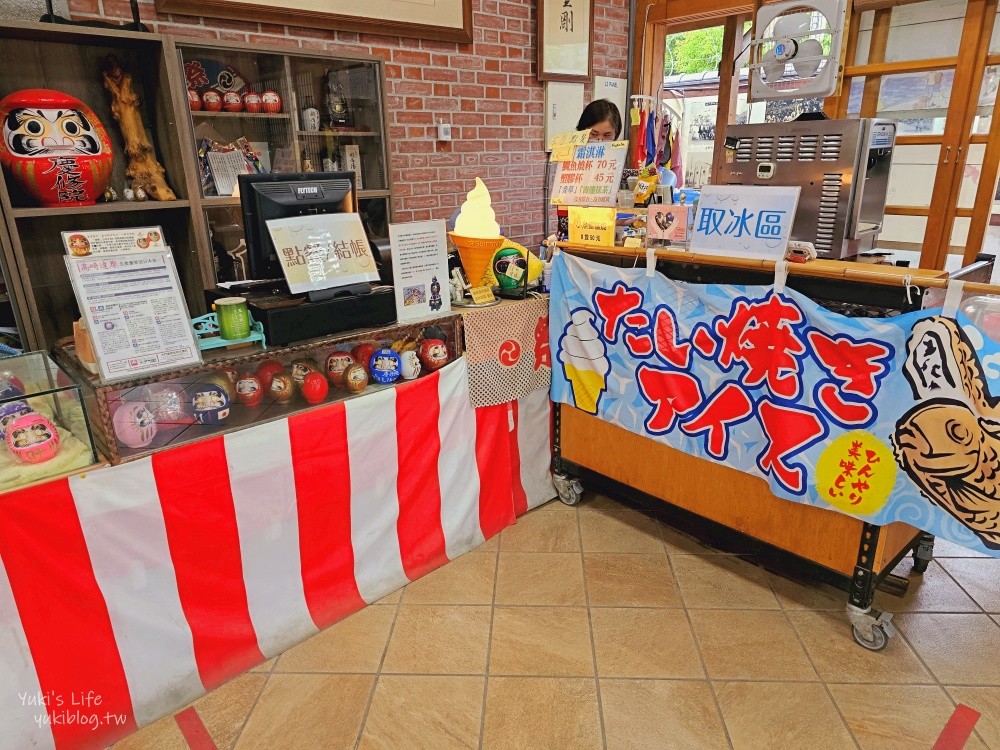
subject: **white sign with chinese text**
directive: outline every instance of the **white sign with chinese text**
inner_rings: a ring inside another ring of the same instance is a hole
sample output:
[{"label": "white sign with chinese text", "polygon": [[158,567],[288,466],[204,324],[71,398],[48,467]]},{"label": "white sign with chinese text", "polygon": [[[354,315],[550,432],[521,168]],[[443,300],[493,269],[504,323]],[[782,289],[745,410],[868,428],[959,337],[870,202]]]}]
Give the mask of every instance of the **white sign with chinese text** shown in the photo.
[{"label": "white sign with chinese text", "polygon": [[595,143],[577,147],[571,160],[558,162],[553,186],[551,204],[556,205],[597,206],[612,207],[616,205],[617,194],[625,164],[628,148],[628,140],[608,143]]},{"label": "white sign with chinese text", "polygon": [[691,250],[696,253],[722,256],[779,260],[783,258],[791,234],[801,187],[741,186],[705,186],[701,191],[691,239]]},{"label": "white sign with chinese text", "polygon": [[90,257],[66,256],[67,267],[99,364],[102,381],[107,382],[137,377],[201,363],[201,358],[170,250],[163,249],[154,252],[109,254]]},{"label": "white sign with chinese text", "polygon": [[85,230],[65,231],[61,233],[64,246],[68,254],[75,257],[81,257],[132,252],[145,252],[166,247],[162,228],[158,226],[108,230]]},{"label": "white sign with chinese text", "polygon": [[366,282],[378,282],[379,274],[360,216],[355,213],[338,213],[302,216],[266,221],[271,237],[291,292],[297,294]]},{"label": "white sign with chinese text", "polygon": [[389,225],[397,319],[400,323],[448,313],[451,308],[449,282],[446,226],[443,220],[428,221]]}]

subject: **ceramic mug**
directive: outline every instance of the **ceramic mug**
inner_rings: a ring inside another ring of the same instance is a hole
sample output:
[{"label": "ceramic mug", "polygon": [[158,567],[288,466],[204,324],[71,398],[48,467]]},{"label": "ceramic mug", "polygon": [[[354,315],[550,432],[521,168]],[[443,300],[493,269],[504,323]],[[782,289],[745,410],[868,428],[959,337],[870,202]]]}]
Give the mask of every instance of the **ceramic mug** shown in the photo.
[{"label": "ceramic mug", "polygon": [[216,300],[214,306],[218,319],[221,338],[229,340],[235,340],[247,338],[251,331],[246,299],[241,297],[229,297]]}]

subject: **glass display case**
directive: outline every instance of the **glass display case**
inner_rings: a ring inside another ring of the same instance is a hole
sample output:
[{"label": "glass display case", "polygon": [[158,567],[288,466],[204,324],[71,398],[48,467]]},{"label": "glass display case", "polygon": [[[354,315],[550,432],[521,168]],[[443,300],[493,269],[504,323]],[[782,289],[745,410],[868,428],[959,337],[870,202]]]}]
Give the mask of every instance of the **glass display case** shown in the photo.
[{"label": "glass display case", "polygon": [[24,355],[0,359],[0,493],[32,483],[80,471],[99,463],[89,425],[83,406],[81,388],[43,352],[31,352]]},{"label": "glass display case", "polygon": [[240,281],[248,278],[239,195],[233,193],[239,173],[279,173],[341,171],[354,172],[361,217],[372,239],[387,237],[391,213],[391,195],[385,138],[384,77],[381,60],[370,57],[350,58],[290,53],[286,50],[254,50],[217,43],[196,44],[177,41],[177,48],[184,74],[199,171],[200,199],[210,232],[216,281]]},{"label": "glass display case", "polygon": [[99,449],[115,464],[145,456],[151,452],[285,417],[310,408],[390,388],[421,377],[463,355],[462,316],[453,314],[418,323],[357,331],[282,348],[206,351],[204,365],[140,380],[104,385],[81,366],[70,340],[63,340],[55,349],[56,359],[82,383],[85,404]]}]

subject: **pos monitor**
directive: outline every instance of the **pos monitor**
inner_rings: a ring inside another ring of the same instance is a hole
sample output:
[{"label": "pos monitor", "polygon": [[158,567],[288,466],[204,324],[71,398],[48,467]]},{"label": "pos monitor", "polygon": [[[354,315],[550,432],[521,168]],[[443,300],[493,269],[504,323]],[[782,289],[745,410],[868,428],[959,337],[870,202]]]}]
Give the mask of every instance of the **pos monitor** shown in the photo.
[{"label": "pos monitor", "polygon": [[239,175],[239,186],[250,275],[254,280],[283,279],[283,272],[267,226],[268,220],[315,214],[358,212],[354,172],[325,172],[321,173],[286,173]]}]

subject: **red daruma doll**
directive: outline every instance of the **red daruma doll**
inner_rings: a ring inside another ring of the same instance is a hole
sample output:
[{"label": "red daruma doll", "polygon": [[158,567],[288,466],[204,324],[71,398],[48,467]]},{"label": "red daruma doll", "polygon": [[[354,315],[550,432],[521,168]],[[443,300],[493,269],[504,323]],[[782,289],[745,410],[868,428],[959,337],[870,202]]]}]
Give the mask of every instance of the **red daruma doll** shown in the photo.
[{"label": "red daruma doll", "polygon": [[114,156],[106,129],[89,107],[78,99],[62,92],[46,89],[27,89],[11,93],[0,102],[0,122],[3,128],[0,143],[0,163],[23,190],[42,206],[77,206],[94,204],[107,188],[111,178]]}]

